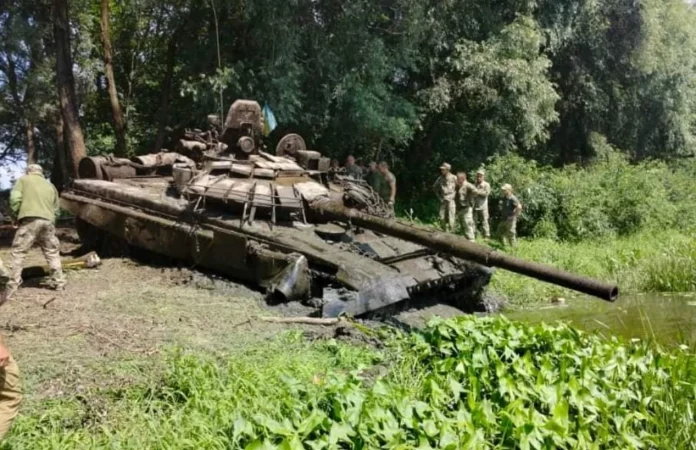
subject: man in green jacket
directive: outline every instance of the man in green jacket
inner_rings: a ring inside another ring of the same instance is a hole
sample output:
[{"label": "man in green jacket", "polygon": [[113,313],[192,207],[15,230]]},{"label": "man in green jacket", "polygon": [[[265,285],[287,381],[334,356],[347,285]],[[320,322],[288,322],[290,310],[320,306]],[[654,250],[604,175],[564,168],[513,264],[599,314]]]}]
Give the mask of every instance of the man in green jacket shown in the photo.
[{"label": "man in green jacket", "polygon": [[55,187],[44,178],[41,166],[33,163],[27,166],[26,174],[17,181],[10,194],[10,205],[13,213],[17,219],[19,226],[14,238],[11,251],[10,277],[6,299],[10,298],[22,283],[21,273],[25,256],[31,247],[36,243],[40,246],[50,268],[51,286],[55,289],[63,289],[66,283],[62,268],[59,252],[59,242],[55,234],[55,219],[59,209],[59,196]]}]

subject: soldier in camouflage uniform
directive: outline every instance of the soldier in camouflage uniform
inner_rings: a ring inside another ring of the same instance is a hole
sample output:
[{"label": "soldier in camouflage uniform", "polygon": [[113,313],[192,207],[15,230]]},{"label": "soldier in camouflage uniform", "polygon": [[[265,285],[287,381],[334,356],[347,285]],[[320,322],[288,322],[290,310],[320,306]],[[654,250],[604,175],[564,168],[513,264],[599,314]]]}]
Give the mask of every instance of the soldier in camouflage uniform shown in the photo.
[{"label": "soldier in camouflage uniform", "polygon": [[481,222],[484,238],[489,239],[490,237],[489,215],[488,204],[488,200],[491,190],[490,184],[485,181],[485,173],[483,169],[479,169],[476,174],[476,181],[475,186],[478,191],[474,199],[474,210],[475,222]]},{"label": "soldier in camouflage uniform", "polygon": [[363,171],[361,167],[357,165],[355,159],[353,155],[349,155],[346,159],[345,168],[345,174],[357,180],[363,179]]},{"label": "soldier in camouflage uniform", "polygon": [[517,218],[522,210],[522,206],[518,199],[513,194],[511,184],[504,184],[501,188],[504,197],[503,202],[503,221],[499,224],[498,233],[503,244],[505,245],[507,240],[513,246],[517,244],[516,237],[516,224]]},{"label": "soldier in camouflage uniform", "polygon": [[380,180],[379,190],[378,192],[381,197],[387,204],[390,210],[391,215],[393,216],[396,191],[396,177],[390,171],[387,162],[381,161],[378,166],[379,173],[383,180]]},{"label": "soldier in camouflage uniform", "polygon": [[27,253],[34,243],[38,243],[50,268],[51,286],[56,289],[62,289],[66,283],[62,268],[59,252],[59,242],[55,234],[55,219],[59,209],[59,198],[56,188],[44,178],[41,166],[31,163],[27,168],[27,174],[19,179],[10,194],[10,206],[19,223],[19,227],[15,235],[11,251],[10,278],[8,285],[7,299],[9,299],[22,283],[21,273],[24,259]]},{"label": "soldier in camouflage uniform", "polygon": [[376,192],[379,193],[380,191],[381,185],[384,178],[379,170],[376,162],[370,162],[365,176],[365,180],[370,187]]},{"label": "soldier in camouflage uniform", "polygon": [[440,201],[440,209],[439,216],[441,227],[447,231],[453,231],[455,227],[456,213],[456,208],[455,201],[457,177],[451,173],[451,166],[447,163],[443,163],[440,167],[441,175],[436,181],[434,185],[434,190],[436,195]]},{"label": "soldier in camouflage uniform", "polygon": [[459,172],[457,175],[457,185],[456,202],[457,216],[460,228],[468,240],[474,241],[475,237],[475,227],[473,215],[473,209],[475,198],[479,191],[473,184],[467,181],[467,177],[465,172]]}]

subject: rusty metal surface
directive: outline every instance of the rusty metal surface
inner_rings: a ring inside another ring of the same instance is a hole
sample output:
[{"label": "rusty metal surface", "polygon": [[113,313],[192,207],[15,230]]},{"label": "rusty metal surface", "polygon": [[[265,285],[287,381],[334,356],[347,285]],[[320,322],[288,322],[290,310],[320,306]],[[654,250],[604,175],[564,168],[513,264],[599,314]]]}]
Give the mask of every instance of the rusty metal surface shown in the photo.
[{"label": "rusty metal surface", "polygon": [[[293,156],[297,155],[298,151],[306,150],[306,144],[303,138],[297,134],[289,134],[281,138],[276,147],[276,156]],[[313,152],[317,160],[321,155],[317,152]],[[309,160],[309,154],[305,154],[307,160]]]},{"label": "rusty metal surface", "polygon": [[537,279],[578,291],[608,301],[615,301],[618,295],[618,289],[616,285],[569,273],[553,267],[525,260],[497,251],[490,247],[471,242],[461,236],[414,226],[392,220],[387,220],[377,217],[346,207],[342,204],[325,199],[319,199],[310,205],[314,209],[337,219],[350,221],[355,224],[428,247],[438,251],[481,264],[490,267],[498,267]]},{"label": "rusty metal surface", "polygon": [[[99,180],[77,180],[74,189],[84,193],[96,194],[97,198],[84,197],[68,192],[63,197],[64,206],[73,213],[111,234],[122,237],[129,243],[175,258],[190,261],[242,280],[254,282],[267,289],[285,291],[287,296],[301,298],[305,296],[304,288],[294,291],[280,280],[273,282],[282,271],[265,275],[257,269],[270,261],[272,266],[284,270],[292,265],[283,257],[267,258],[249,264],[250,253],[241,249],[248,247],[242,240],[259,243],[268,252],[298,253],[306,257],[310,268],[324,272],[336,282],[364,295],[347,300],[343,312],[361,314],[368,308],[380,308],[404,300],[403,290],[377,288],[381,283],[401,277],[409,278],[411,285],[441,277],[443,272],[435,269],[433,263],[422,260],[420,266],[411,259],[394,265],[384,264],[326,241],[316,234],[313,225],[301,230],[291,225],[281,225],[271,229],[262,222],[253,227],[242,227],[234,217],[187,217],[188,202],[165,195],[157,179],[142,180],[120,180],[116,183]],[[403,243],[399,249],[398,240],[391,239],[392,254],[415,247],[411,244]],[[381,242],[379,237],[367,229],[360,234],[363,241]],[[369,297],[378,293],[380,297],[367,302]],[[252,259],[264,254],[257,249]],[[295,280],[304,280],[295,273]],[[137,203],[139,207],[125,206]]]},{"label": "rusty metal surface", "polygon": [[329,170],[329,159],[318,152],[307,150],[303,137],[293,134],[281,138],[274,155],[267,152],[263,139],[264,119],[259,103],[247,100],[237,100],[230,108],[221,128],[219,118],[209,117],[210,130],[187,130],[172,137],[168,147],[177,150],[120,161],[110,157],[85,161],[84,174],[62,196],[63,205],[83,221],[92,235],[112,235],[128,244],[187,261],[257,285],[282,301],[305,301],[311,294],[320,297],[324,304],[324,314],[346,314],[359,315],[408,301],[443,296],[454,300],[476,301],[489,277],[483,268],[434,251],[430,246],[364,226],[345,217],[336,224],[329,224],[334,218],[320,209],[307,207],[318,202],[338,202],[375,216],[390,217],[394,212],[361,180],[355,180]]}]

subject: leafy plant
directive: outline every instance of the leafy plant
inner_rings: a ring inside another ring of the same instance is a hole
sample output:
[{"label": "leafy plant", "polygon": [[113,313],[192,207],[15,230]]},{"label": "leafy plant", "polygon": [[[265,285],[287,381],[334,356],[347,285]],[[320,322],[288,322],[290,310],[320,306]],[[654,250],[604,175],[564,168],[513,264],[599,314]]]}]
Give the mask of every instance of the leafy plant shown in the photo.
[{"label": "leafy plant", "polygon": [[296,334],[247,349],[223,360],[177,353],[170,356],[168,370],[148,387],[124,389],[96,421],[87,420],[91,402],[85,399],[48,404],[28,417],[21,417],[3,448],[216,448],[271,449],[390,448],[397,449],[536,448],[689,448],[696,437],[693,405],[696,400],[696,366],[694,356],[685,349],[666,351],[646,343],[626,343],[580,332],[566,325],[526,325],[501,318],[466,317],[432,321],[424,330],[408,334],[388,328],[380,332],[385,346],[381,352],[331,341],[308,343]]}]

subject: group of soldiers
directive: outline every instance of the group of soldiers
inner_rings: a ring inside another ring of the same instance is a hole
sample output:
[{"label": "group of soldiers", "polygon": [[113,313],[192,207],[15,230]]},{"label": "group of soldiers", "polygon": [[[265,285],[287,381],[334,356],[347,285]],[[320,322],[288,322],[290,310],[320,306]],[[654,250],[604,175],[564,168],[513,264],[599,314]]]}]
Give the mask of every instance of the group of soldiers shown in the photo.
[{"label": "group of soldiers", "polygon": [[[485,179],[485,172],[482,168],[476,172],[475,183],[468,182],[466,172],[452,173],[450,164],[444,162],[440,167],[441,174],[433,186],[436,195],[440,202],[439,218],[442,228],[447,231],[456,232],[458,227],[467,239],[474,242],[478,223],[485,239],[490,239],[489,210],[488,202],[492,187]],[[396,179],[386,162],[370,162],[366,168],[358,165],[353,155],[349,155],[342,168],[336,159],[331,160],[331,170],[356,179],[362,179],[393,209],[396,193]],[[522,210],[522,205],[514,194],[511,184],[504,184],[501,188],[503,196],[503,219],[500,224],[497,233],[504,244],[516,245],[516,230],[517,218]]]},{"label": "group of soldiers", "polygon": [[[491,191],[491,185],[485,181],[485,170],[479,169],[476,173],[475,183],[467,182],[467,174],[459,171],[455,176],[451,171],[451,164],[443,163],[439,168],[441,173],[433,187],[436,195],[440,202],[439,216],[441,225],[444,230],[454,232],[458,224],[465,237],[471,241],[475,241],[476,225],[477,221],[481,226],[484,238],[489,240],[490,234],[488,201]],[[503,196],[503,220],[498,227],[498,234],[504,244],[516,245],[516,227],[517,219],[523,207],[514,194],[510,184],[504,184],[501,188]]]},{"label": "group of soldiers", "polygon": [[[22,283],[22,270],[25,256],[34,244],[38,244],[50,268],[50,287],[59,290],[65,288],[66,282],[62,269],[59,251],[59,242],[55,234],[55,220],[59,210],[59,196],[55,187],[44,177],[42,167],[33,163],[27,166],[26,174],[17,181],[10,194],[10,207],[17,224],[17,229],[12,243],[10,268],[8,272],[0,259],[0,306],[12,297]],[[8,431],[17,414],[22,397],[19,369],[0,336],[0,441]]]}]

